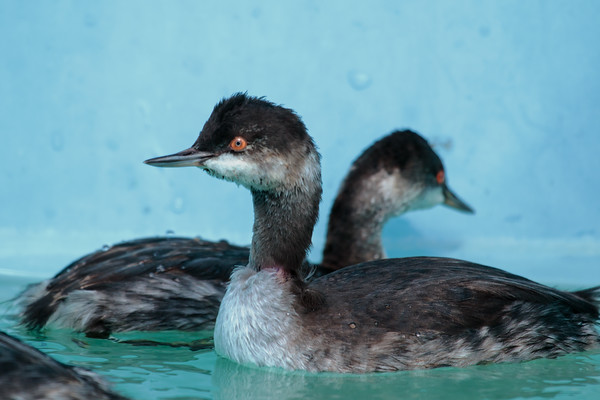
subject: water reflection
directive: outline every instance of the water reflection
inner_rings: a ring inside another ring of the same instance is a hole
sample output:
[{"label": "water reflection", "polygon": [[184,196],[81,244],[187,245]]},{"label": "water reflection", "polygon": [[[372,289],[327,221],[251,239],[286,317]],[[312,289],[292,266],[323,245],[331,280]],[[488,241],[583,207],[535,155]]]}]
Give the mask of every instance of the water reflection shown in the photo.
[{"label": "water reflection", "polygon": [[314,398],[315,394],[320,398],[368,398],[375,399],[392,398],[415,399],[444,397],[449,398],[476,399],[553,398],[562,394],[567,395],[577,389],[578,393],[586,388],[591,392],[598,391],[600,383],[600,352],[566,356],[556,360],[539,360],[525,363],[488,365],[465,368],[448,368],[380,374],[356,375],[292,373],[272,369],[265,369],[242,366],[221,358],[216,361],[212,382],[214,386],[214,399],[250,398],[273,399],[295,399]]}]

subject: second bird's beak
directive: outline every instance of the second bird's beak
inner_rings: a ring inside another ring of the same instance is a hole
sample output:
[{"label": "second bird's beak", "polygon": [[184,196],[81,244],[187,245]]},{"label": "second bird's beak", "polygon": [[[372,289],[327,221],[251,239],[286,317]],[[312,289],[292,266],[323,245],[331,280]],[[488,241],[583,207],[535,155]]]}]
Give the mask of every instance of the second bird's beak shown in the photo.
[{"label": "second bird's beak", "polygon": [[444,184],[443,187],[444,204],[455,209],[469,213],[474,213],[474,210],[459,198]]},{"label": "second bird's beak", "polygon": [[158,167],[189,167],[187,166],[203,167],[205,161],[215,156],[215,154],[209,152],[205,152],[192,148],[190,148],[174,154],[149,159],[144,161],[146,164]]}]

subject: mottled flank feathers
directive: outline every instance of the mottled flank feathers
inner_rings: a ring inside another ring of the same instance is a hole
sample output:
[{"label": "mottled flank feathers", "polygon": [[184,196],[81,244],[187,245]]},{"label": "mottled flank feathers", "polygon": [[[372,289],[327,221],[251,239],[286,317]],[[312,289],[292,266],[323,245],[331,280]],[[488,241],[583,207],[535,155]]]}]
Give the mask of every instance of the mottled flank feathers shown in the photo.
[{"label": "mottled flank feathers", "polygon": [[54,278],[31,287],[22,296],[20,301],[26,305],[21,318],[29,328],[38,329],[49,323],[86,332],[89,336],[106,337],[116,326],[120,331],[135,330],[156,330],[169,329],[192,330],[212,329],[223,293],[231,272],[236,265],[244,265],[248,262],[249,249],[224,242],[211,242],[195,239],[165,237],[142,239],[121,243],[104,250],[100,250],[75,261],[60,272]]}]

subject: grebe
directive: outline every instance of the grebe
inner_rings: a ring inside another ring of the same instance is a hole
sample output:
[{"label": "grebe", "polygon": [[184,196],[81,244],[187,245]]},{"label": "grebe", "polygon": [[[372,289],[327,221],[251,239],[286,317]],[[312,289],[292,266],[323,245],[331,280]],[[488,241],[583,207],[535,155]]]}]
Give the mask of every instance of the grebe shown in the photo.
[{"label": "grebe", "polygon": [[99,376],[83,368],[70,366],[59,362],[38,350],[7,334],[0,332],[0,398],[5,399],[34,400],[44,399],[61,400],[125,400],[126,398],[110,390],[107,383]]},{"label": "grebe", "polygon": [[390,218],[412,210],[429,208],[441,203],[464,212],[473,213],[472,209],[455,195],[447,186],[444,167],[440,159],[423,137],[409,130],[392,132],[369,147],[355,160],[341,186],[333,205],[329,216],[326,245],[324,249],[322,265],[333,270],[358,263],[379,259],[386,257],[381,240],[383,227]]},{"label": "grebe", "polygon": [[[51,279],[31,287],[19,299],[23,308],[22,321],[28,328],[37,329],[50,325],[82,331],[93,337],[108,337],[111,332],[127,331],[172,330],[198,331],[212,329],[225,288],[234,266],[248,264],[249,249],[227,243],[206,241],[196,238],[160,237],[139,239],[118,244],[85,256],[73,262]],[[384,223],[390,218],[410,210],[432,207],[441,203],[464,212],[472,212],[471,208],[458,198],[447,186],[442,162],[425,140],[415,132],[405,130],[392,132],[372,145],[354,162],[337,195],[329,220],[327,240],[323,255],[323,263],[314,270],[313,276],[319,276],[346,265],[384,257],[381,236]]]},{"label": "grebe", "polygon": [[216,177],[243,185],[251,191],[255,215],[249,263],[234,270],[218,313],[214,334],[216,353],[237,362],[297,370],[361,373],[527,360],[585,350],[599,345],[599,336],[597,331],[599,287],[571,293],[551,288],[498,269],[455,259],[428,257],[414,257],[373,261],[346,267],[307,283],[302,277],[302,264],[310,244],[321,196],[320,157],[300,118],[291,110],[262,99],[237,93],[217,104],[192,147],[176,154],[146,160],[147,164],[165,167],[197,166]]}]

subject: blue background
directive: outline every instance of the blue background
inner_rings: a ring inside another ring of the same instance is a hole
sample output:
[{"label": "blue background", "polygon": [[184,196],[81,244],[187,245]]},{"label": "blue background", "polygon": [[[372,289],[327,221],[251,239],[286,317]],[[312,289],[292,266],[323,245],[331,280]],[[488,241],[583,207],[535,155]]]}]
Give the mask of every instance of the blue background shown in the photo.
[{"label": "blue background", "polygon": [[98,2],[64,1],[25,2],[4,0],[0,4],[0,188],[0,273],[48,277],[71,260],[106,243],[173,231],[177,234],[250,243],[252,219],[251,199],[246,190],[210,177],[194,169],[157,169],[141,164],[144,159],[177,151],[190,146],[218,99],[243,90],[295,109],[303,118],[323,154],[324,199],[311,259],[320,260],[328,212],[338,186],[353,159],[376,139],[397,128],[413,128],[430,140],[444,161],[451,188],[478,211],[473,217],[441,207],[409,214],[391,221],[385,228],[385,244],[390,256],[430,254],[458,257],[501,267],[547,283],[587,285],[600,283],[600,205],[598,188],[600,165],[600,2],[594,1],[293,1],[104,1]]}]

